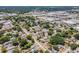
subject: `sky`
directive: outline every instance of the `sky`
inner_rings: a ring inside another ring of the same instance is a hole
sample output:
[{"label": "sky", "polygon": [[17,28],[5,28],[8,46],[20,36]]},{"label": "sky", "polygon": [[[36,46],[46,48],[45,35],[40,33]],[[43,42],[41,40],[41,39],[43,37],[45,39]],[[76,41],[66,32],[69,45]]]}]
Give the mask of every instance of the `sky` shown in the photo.
[{"label": "sky", "polygon": [[79,6],[79,0],[0,0],[0,6]]}]

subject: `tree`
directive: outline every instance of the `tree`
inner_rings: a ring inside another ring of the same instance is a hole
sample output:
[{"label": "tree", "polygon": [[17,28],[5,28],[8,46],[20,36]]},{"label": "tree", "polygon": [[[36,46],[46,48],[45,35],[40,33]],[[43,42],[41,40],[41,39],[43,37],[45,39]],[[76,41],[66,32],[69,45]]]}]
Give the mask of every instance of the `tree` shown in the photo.
[{"label": "tree", "polygon": [[64,43],[64,38],[59,35],[54,35],[56,36],[51,36],[50,38],[50,42],[52,45],[56,45],[60,44],[63,45]]}]

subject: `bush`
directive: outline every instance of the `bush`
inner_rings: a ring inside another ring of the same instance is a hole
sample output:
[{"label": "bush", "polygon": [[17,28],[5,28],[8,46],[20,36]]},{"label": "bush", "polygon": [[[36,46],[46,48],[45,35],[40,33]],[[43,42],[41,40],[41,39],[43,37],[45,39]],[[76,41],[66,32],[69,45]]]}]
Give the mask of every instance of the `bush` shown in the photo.
[{"label": "bush", "polygon": [[2,36],[1,38],[0,36],[0,44],[2,44],[10,40],[10,37],[6,36]]},{"label": "bush", "polygon": [[52,31],[48,31],[48,35],[52,35],[54,33]]},{"label": "bush", "polygon": [[78,41],[79,39],[79,33],[77,34],[75,34],[74,36]]},{"label": "bush", "polygon": [[47,22],[42,25],[44,29],[45,28],[47,29],[50,28],[49,22]]},{"label": "bush", "polygon": [[22,29],[18,26],[16,26],[16,30],[18,31],[22,31]]},{"label": "bush", "polygon": [[14,45],[12,46],[17,46],[19,44],[18,39],[18,38],[14,40],[13,40],[12,44]]},{"label": "bush", "polygon": [[28,38],[26,39],[32,40],[32,34],[31,36],[30,34],[26,36]]},{"label": "bush", "polygon": [[16,33],[12,35],[15,37],[18,37],[19,35],[19,33],[17,31]]},{"label": "bush", "polygon": [[14,47],[13,53],[20,53],[22,51],[18,50],[20,49],[16,47],[15,49]]},{"label": "bush", "polygon": [[51,27],[48,32],[48,35],[52,35],[53,33],[53,29]]},{"label": "bush", "polygon": [[0,37],[3,36],[4,32],[5,31],[0,31]]},{"label": "bush", "polygon": [[73,34],[78,32],[78,31],[71,27],[68,31],[67,31],[69,35],[73,35]]},{"label": "bush", "polygon": [[12,34],[10,33],[5,34],[8,36],[12,36]]},{"label": "bush", "polygon": [[29,19],[27,20],[35,20],[35,17],[33,16],[29,16],[25,17]]},{"label": "bush", "polygon": [[66,32],[61,32],[61,36],[65,38],[69,37],[68,33]]},{"label": "bush", "polygon": [[27,44],[29,43],[24,39],[21,39],[20,44],[21,47],[23,47]]},{"label": "bush", "polygon": [[71,44],[70,46],[72,50],[74,50],[79,46],[75,44]]},{"label": "bush", "polygon": [[2,28],[3,24],[0,24],[0,30]]},{"label": "bush", "polygon": [[26,49],[31,47],[32,43],[28,42],[27,41],[23,39],[22,41],[21,39],[20,46],[22,49]]},{"label": "bush", "polygon": [[29,43],[25,45],[24,48],[25,49],[30,48],[32,44],[28,42]]},{"label": "bush", "polygon": [[62,30],[60,29],[55,30],[58,32],[62,32]]},{"label": "bush", "polygon": [[71,36],[67,33],[69,32],[62,32],[55,34],[57,35],[64,38],[70,38]]},{"label": "bush", "polygon": [[56,36],[52,36],[50,39],[50,43],[54,45],[58,45],[59,44],[63,45],[64,43],[64,38],[59,35],[54,35]]},{"label": "bush", "polygon": [[20,28],[21,27],[16,24],[14,28],[13,26],[13,30],[22,31],[22,29]]},{"label": "bush", "polygon": [[54,45],[53,48],[57,51],[59,51],[59,49],[57,45]]},{"label": "bush", "polygon": [[3,52],[1,53],[6,53],[7,51],[7,49],[6,48],[2,46],[1,51]]}]

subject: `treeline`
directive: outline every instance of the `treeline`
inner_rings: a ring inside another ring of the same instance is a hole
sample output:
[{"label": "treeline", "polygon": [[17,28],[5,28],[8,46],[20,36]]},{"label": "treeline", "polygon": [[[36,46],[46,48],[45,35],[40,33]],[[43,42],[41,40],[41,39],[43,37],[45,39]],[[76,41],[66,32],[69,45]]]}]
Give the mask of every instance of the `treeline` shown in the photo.
[{"label": "treeline", "polygon": [[[25,12],[36,11],[34,10],[39,11],[59,11],[70,10],[74,8],[73,6],[0,6],[0,11],[5,12],[14,12],[23,13]],[[76,9],[79,8],[78,6]]]}]

